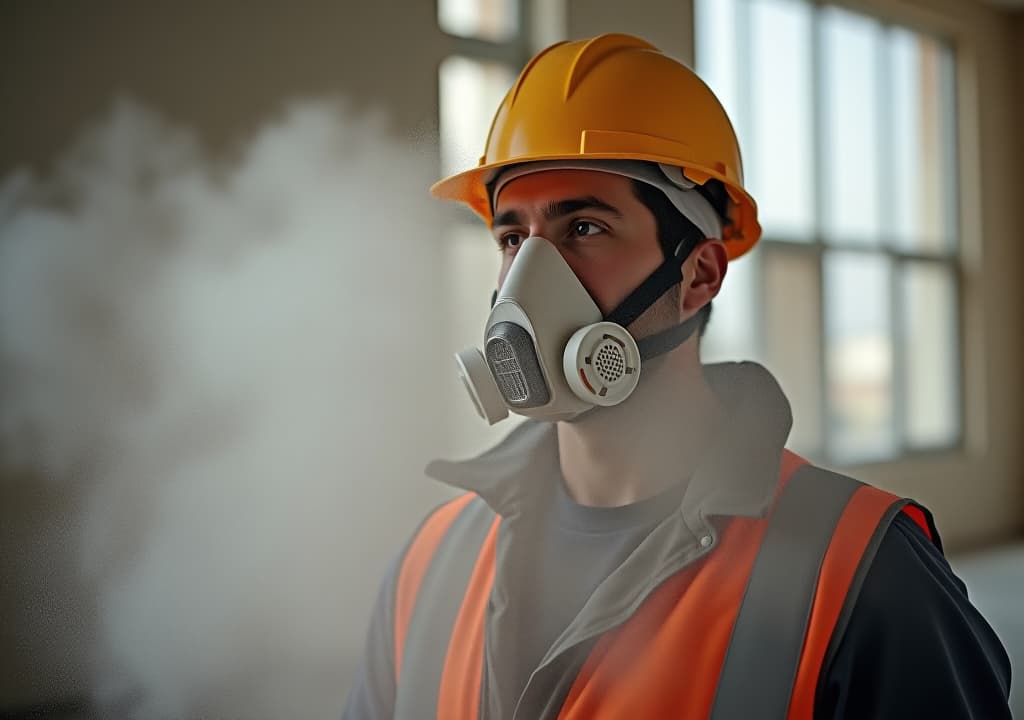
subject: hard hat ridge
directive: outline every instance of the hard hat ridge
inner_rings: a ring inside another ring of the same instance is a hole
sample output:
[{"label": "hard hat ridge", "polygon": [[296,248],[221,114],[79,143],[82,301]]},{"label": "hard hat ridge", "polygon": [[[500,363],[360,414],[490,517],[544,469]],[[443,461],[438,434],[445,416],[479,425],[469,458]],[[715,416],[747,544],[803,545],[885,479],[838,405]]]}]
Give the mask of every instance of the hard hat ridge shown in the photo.
[{"label": "hard hat ridge", "polygon": [[644,40],[626,34],[606,34],[591,39],[583,44],[577,53],[566,81],[564,99],[568,101],[573,93],[592,70],[614,53],[627,51],[633,49],[651,50],[658,52],[657,48]]}]

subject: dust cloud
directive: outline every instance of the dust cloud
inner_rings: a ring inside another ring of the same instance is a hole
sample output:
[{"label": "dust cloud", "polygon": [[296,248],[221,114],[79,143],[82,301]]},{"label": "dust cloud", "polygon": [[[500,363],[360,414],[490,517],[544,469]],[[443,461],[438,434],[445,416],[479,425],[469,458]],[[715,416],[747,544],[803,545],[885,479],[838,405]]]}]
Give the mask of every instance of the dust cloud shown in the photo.
[{"label": "dust cloud", "polygon": [[[84,587],[95,588],[89,695],[100,716],[122,718],[319,718],[339,716],[353,658],[359,652],[379,575],[424,511],[444,496],[422,478],[422,466],[446,442],[451,346],[443,324],[444,280],[436,211],[425,190],[436,169],[432,153],[387,133],[387,119],[325,102],[292,105],[227,156],[213,157],[194,135],[133,102],[123,101],[75,144],[46,178],[19,171],[0,185],[0,447],[3,463],[80,498],[71,540]],[[50,563],[42,549],[33,562]]]}]

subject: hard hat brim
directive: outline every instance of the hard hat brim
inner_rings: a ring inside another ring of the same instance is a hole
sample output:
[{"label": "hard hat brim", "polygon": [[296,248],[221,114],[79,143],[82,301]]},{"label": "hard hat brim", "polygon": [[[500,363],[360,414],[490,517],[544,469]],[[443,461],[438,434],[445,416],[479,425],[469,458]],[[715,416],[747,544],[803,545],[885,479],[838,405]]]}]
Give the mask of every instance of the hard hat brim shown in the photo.
[{"label": "hard hat brim", "polygon": [[619,153],[567,154],[521,157],[482,165],[445,178],[430,186],[432,197],[464,203],[469,207],[490,227],[493,221],[493,215],[486,184],[500,168],[532,162],[549,161],[622,160],[641,160],[681,167],[687,178],[702,185],[710,179],[716,179],[724,184],[733,203],[733,216],[726,228],[725,245],[728,258],[733,260],[746,253],[759,239],[762,230],[756,219],[756,203],[748,193],[725,176],[708,168],[681,165],[677,157],[641,154],[634,152]]}]

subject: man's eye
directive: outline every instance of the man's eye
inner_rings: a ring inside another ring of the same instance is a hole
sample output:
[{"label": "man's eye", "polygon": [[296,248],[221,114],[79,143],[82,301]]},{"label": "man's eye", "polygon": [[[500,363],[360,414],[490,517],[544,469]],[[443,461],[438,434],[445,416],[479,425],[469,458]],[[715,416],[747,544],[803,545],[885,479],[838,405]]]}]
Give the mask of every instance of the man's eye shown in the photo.
[{"label": "man's eye", "polygon": [[522,235],[515,233],[506,233],[499,238],[499,246],[503,249],[518,247],[522,241]]},{"label": "man's eye", "polygon": [[575,236],[585,236],[594,235],[603,232],[603,228],[595,223],[587,221],[575,221],[572,226],[572,231]]}]

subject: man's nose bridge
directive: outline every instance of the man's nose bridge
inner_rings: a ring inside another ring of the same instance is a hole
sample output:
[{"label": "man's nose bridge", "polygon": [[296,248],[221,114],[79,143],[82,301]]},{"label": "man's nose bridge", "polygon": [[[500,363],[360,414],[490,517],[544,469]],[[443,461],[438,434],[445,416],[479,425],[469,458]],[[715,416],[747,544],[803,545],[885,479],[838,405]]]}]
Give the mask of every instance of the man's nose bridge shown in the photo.
[{"label": "man's nose bridge", "polygon": [[[518,252],[511,261],[507,261],[507,255],[502,261],[497,280],[497,289],[499,293],[510,270],[518,254]],[[554,247],[560,252],[564,261],[568,264],[568,260],[555,243],[553,243],[544,236],[534,232],[534,225],[531,223],[529,236],[520,242],[520,248],[529,239],[536,239],[545,241]]]},{"label": "man's nose bridge", "polygon": [[558,244],[549,239],[546,234],[538,233],[531,228],[531,233],[530,237],[539,239],[544,241],[555,247],[555,249],[559,249]]},{"label": "man's nose bridge", "polygon": [[540,233],[536,232],[535,228],[531,226],[530,231],[530,238],[536,238],[545,241],[558,251],[562,258],[578,277],[579,274],[571,261],[570,255],[568,254],[566,245],[555,241],[549,238],[547,234]]},{"label": "man's nose bridge", "polygon": [[532,238],[541,240],[547,243],[554,248],[577,277],[579,279],[579,273],[573,264],[566,248],[565,244],[556,242],[550,239],[545,235],[535,233],[531,227],[531,233],[528,239]]}]

